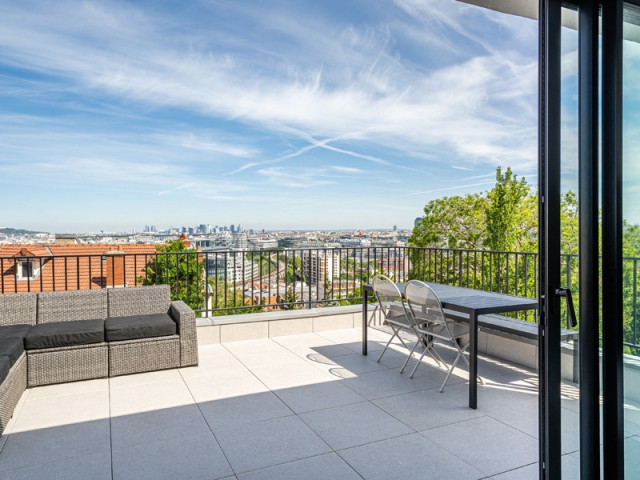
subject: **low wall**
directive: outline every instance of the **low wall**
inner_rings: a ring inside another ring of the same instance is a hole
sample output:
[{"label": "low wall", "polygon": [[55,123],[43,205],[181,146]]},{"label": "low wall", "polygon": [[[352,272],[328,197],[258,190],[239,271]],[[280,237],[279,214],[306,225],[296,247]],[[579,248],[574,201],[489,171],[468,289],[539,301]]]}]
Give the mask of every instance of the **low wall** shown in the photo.
[{"label": "low wall", "polygon": [[[360,328],[362,324],[362,307],[358,305],[257,313],[197,318],[198,345],[202,345],[281,336],[351,328]],[[485,329],[480,332],[478,339],[478,351],[533,369],[537,369],[537,344],[535,340],[514,334]],[[382,325],[382,317],[376,305],[372,304],[369,309],[369,325],[374,327]]]}]

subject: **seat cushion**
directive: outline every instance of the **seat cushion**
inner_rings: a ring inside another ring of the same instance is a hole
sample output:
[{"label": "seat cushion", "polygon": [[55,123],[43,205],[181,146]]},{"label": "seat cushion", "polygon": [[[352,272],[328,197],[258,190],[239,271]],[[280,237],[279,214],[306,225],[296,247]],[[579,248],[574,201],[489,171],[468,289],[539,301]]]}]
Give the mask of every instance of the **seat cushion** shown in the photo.
[{"label": "seat cushion", "polygon": [[175,321],[167,314],[154,314],[107,318],[105,322],[105,337],[107,341],[121,341],[164,336],[176,334],[177,330]]},{"label": "seat cushion", "polygon": [[0,356],[7,356],[10,360],[10,365],[13,366],[17,360],[24,351],[23,339],[19,337],[11,337],[9,338],[0,338]]},{"label": "seat cushion", "polygon": [[26,337],[31,325],[27,324],[14,324],[16,325],[0,326],[0,339],[5,338],[14,337],[18,337],[22,338]]},{"label": "seat cushion", "polygon": [[11,367],[11,363],[9,358],[5,356],[0,356],[0,384],[5,380],[9,372]]},{"label": "seat cushion", "polygon": [[81,345],[104,342],[104,320],[100,319],[86,320],[44,323],[32,326],[25,338],[24,346],[26,350]]}]

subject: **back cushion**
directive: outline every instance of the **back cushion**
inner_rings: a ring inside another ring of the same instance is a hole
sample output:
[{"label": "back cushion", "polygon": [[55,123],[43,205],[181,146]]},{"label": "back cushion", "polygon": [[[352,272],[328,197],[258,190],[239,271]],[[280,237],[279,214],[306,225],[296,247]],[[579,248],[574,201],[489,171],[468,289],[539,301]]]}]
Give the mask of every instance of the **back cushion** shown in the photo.
[{"label": "back cushion", "polygon": [[37,293],[18,293],[16,294],[6,294],[0,295],[0,325],[30,324],[32,325],[36,324],[36,317]]},{"label": "back cushion", "polygon": [[107,316],[107,294],[106,290],[101,289],[99,290],[75,291],[53,292],[46,292],[38,294],[38,304],[37,323],[44,323],[70,321],[94,319],[105,319]]},{"label": "back cushion", "polygon": [[156,314],[159,313],[168,313],[171,304],[170,291],[169,285],[159,285],[155,286],[151,286],[120,288],[112,288],[108,289],[108,311],[109,317],[115,317]]}]

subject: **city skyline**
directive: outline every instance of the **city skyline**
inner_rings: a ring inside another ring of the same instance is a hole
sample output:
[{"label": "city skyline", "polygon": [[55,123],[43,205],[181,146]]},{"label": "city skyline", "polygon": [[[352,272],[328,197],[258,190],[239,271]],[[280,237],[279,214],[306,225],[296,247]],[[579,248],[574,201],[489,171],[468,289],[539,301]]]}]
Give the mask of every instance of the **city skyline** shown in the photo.
[{"label": "city skyline", "polygon": [[160,2],[51,2],[35,1],[0,4],[0,175],[3,179],[1,199],[8,206],[0,221],[10,227],[49,231],[128,231],[146,224],[198,224],[208,217],[271,230],[368,229],[383,225],[410,228],[426,203],[436,197],[484,191],[494,184],[496,166],[509,167],[535,187],[537,180],[537,22],[449,0],[422,2],[416,0],[321,2],[191,2],[187,4]]}]

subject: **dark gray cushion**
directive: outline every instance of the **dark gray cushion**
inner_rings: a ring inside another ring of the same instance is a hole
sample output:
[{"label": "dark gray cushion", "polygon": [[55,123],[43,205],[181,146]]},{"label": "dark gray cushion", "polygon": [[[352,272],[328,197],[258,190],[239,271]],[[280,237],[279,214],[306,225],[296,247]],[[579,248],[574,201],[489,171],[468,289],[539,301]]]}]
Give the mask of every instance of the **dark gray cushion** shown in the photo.
[{"label": "dark gray cushion", "polygon": [[19,337],[12,337],[10,338],[0,338],[0,356],[7,356],[10,360],[10,365],[13,366],[20,356],[24,351],[23,339]]},{"label": "dark gray cushion", "polygon": [[104,320],[98,319],[96,320],[85,320],[45,323],[32,326],[25,338],[24,346],[26,350],[90,344],[104,342]]},{"label": "dark gray cushion", "polygon": [[105,319],[105,337],[107,341],[119,341],[164,336],[176,334],[176,322],[167,314],[161,314],[142,315],[121,317],[113,317]]},{"label": "dark gray cushion", "polygon": [[11,367],[11,363],[9,358],[4,356],[0,356],[0,384],[5,380],[8,374]]},{"label": "dark gray cushion", "polygon": [[18,337],[22,338],[26,337],[31,325],[27,324],[15,324],[17,325],[0,326],[0,339],[5,338],[14,337]]}]

